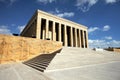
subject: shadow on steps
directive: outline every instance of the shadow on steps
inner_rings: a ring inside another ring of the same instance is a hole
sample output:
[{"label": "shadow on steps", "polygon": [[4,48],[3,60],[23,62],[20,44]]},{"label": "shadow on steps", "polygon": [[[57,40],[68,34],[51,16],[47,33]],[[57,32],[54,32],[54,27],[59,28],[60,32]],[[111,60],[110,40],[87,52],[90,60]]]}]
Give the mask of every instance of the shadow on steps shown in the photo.
[{"label": "shadow on steps", "polygon": [[62,49],[60,49],[50,54],[43,54],[29,60],[22,63],[33,68],[42,72],[44,72],[45,69],[46,71],[46,69],[50,63],[56,55],[56,54],[61,52]]}]

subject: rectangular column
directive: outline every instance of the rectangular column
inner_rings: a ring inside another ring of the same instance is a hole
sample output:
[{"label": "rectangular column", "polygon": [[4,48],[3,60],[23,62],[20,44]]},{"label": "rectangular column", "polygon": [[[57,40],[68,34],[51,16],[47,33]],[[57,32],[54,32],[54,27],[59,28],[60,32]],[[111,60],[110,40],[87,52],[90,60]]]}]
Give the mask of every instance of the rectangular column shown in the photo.
[{"label": "rectangular column", "polygon": [[75,47],[78,47],[77,38],[77,29],[75,27]]},{"label": "rectangular column", "polygon": [[70,27],[70,34],[71,38],[70,36],[71,40],[70,38],[71,43],[71,47],[73,47],[73,30],[72,29],[74,28]]},{"label": "rectangular column", "polygon": [[52,33],[53,42],[54,41],[56,41],[56,37],[55,26],[55,22],[53,21]]},{"label": "rectangular column", "polygon": [[82,30],[83,37],[82,35],[83,41],[83,48],[85,48],[85,41],[84,30]]},{"label": "rectangular column", "polygon": [[81,37],[80,28],[78,34],[79,32],[79,43],[81,49]]},{"label": "rectangular column", "polygon": [[46,18],[46,23],[45,30],[46,34],[45,32],[46,36],[45,39],[49,38],[49,29],[48,24],[48,20]]},{"label": "rectangular column", "polygon": [[59,22],[59,40],[61,43],[61,24]]},{"label": "rectangular column", "polygon": [[84,34],[85,38],[85,48],[88,48],[88,35],[87,31],[84,31],[85,36]]},{"label": "rectangular column", "polygon": [[67,46],[67,28],[65,24],[64,29],[64,46]]},{"label": "rectangular column", "polygon": [[89,47],[88,40],[88,32],[86,30],[86,38],[87,44],[87,48],[89,48],[88,45]]},{"label": "rectangular column", "polygon": [[39,39],[41,38],[41,19],[37,13],[36,25],[36,38]]}]

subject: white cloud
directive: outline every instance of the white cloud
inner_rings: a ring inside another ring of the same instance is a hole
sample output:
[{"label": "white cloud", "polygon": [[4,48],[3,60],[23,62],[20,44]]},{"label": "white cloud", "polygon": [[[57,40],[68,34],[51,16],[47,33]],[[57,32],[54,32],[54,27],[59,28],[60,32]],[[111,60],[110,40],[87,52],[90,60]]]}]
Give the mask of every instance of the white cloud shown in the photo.
[{"label": "white cloud", "polygon": [[98,2],[98,0],[77,0],[76,5],[78,8],[79,9],[80,9],[84,12],[90,11],[89,10],[90,8]]},{"label": "white cloud", "polygon": [[105,40],[93,40],[89,39],[89,47],[92,48],[102,47],[102,46],[106,47],[105,42]]},{"label": "white cloud", "polygon": [[116,44],[118,44],[119,48],[120,46],[120,41],[119,41],[114,40],[110,42],[115,45]]},{"label": "white cloud", "polygon": [[19,32],[22,32],[25,27],[25,25],[21,26],[18,26]]},{"label": "white cloud", "polygon": [[74,16],[74,12],[65,12],[63,13],[55,14],[56,16],[61,17],[73,17]]},{"label": "white cloud", "polygon": [[113,38],[110,36],[106,36],[105,39],[110,40]]},{"label": "white cloud", "polygon": [[114,40],[109,41],[103,40],[93,40],[89,39],[89,47],[91,48],[95,48],[100,47],[101,48],[114,47],[120,47],[120,41]]},{"label": "white cloud", "polygon": [[[97,3],[99,2],[97,1],[103,1],[101,0],[76,0],[76,5],[74,5],[78,7],[78,9],[79,9],[84,12],[90,11],[88,10]],[[106,4],[112,4],[120,1],[120,0],[104,0]]]},{"label": "white cloud", "polygon": [[110,30],[110,26],[109,25],[105,25],[103,28],[103,31],[106,31]]},{"label": "white cloud", "polygon": [[59,10],[56,8],[55,7],[55,11],[50,11],[48,12],[59,17],[72,17],[76,14],[73,12],[63,12]]},{"label": "white cloud", "polygon": [[117,2],[120,1],[120,0],[106,0],[104,1],[108,4],[112,4]]},{"label": "white cloud", "polygon": [[90,27],[88,30],[89,33],[93,32],[97,30],[99,30],[99,28],[97,27]]},{"label": "white cloud", "polygon": [[[88,32],[90,33],[94,32],[98,30],[99,31],[109,31],[110,30],[110,26],[108,25],[106,25],[102,27],[104,28],[100,29],[99,27],[92,27],[88,28]],[[109,36],[109,38],[110,38],[110,37]]]},{"label": "white cloud", "polygon": [[55,8],[55,12],[58,13],[60,13],[60,9],[59,11],[58,8]]},{"label": "white cloud", "polygon": [[44,4],[51,3],[57,0],[37,0],[37,2],[44,3]]},{"label": "white cloud", "polygon": [[8,26],[2,25],[0,27],[0,34],[7,34],[12,35],[11,31],[10,30],[9,28],[8,30]]}]

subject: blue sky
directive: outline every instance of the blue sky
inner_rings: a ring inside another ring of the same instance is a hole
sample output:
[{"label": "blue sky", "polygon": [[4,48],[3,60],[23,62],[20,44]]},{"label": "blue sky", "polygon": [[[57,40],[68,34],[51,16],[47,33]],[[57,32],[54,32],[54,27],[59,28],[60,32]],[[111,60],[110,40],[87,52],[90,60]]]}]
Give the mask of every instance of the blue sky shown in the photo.
[{"label": "blue sky", "polygon": [[5,34],[20,33],[20,32],[25,26],[35,11],[35,10],[39,9],[55,15],[75,22],[86,26],[88,27],[89,37],[89,44],[91,48],[94,47],[120,47],[120,35],[119,37],[120,29],[120,0],[0,0],[0,34]]}]

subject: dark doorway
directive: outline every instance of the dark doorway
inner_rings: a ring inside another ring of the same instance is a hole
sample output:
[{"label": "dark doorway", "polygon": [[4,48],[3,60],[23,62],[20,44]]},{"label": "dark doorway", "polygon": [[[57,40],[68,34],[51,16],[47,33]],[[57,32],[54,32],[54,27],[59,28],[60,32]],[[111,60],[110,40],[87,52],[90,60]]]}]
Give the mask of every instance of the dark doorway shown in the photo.
[{"label": "dark doorway", "polygon": [[71,39],[70,41],[71,37],[70,32],[70,28],[71,27],[67,26],[67,38],[68,46],[71,46]]},{"label": "dark doorway", "polygon": [[64,26],[65,25],[61,24],[61,40],[63,43],[63,45],[65,45],[64,42],[64,35],[65,37],[64,32]]},{"label": "dark doorway", "polygon": [[42,40],[44,36],[45,39],[45,29],[46,23],[46,19],[43,19],[42,17],[41,22],[41,38]]},{"label": "dark doorway", "polygon": [[56,41],[59,41],[59,23],[55,23],[55,27],[56,37]]}]

